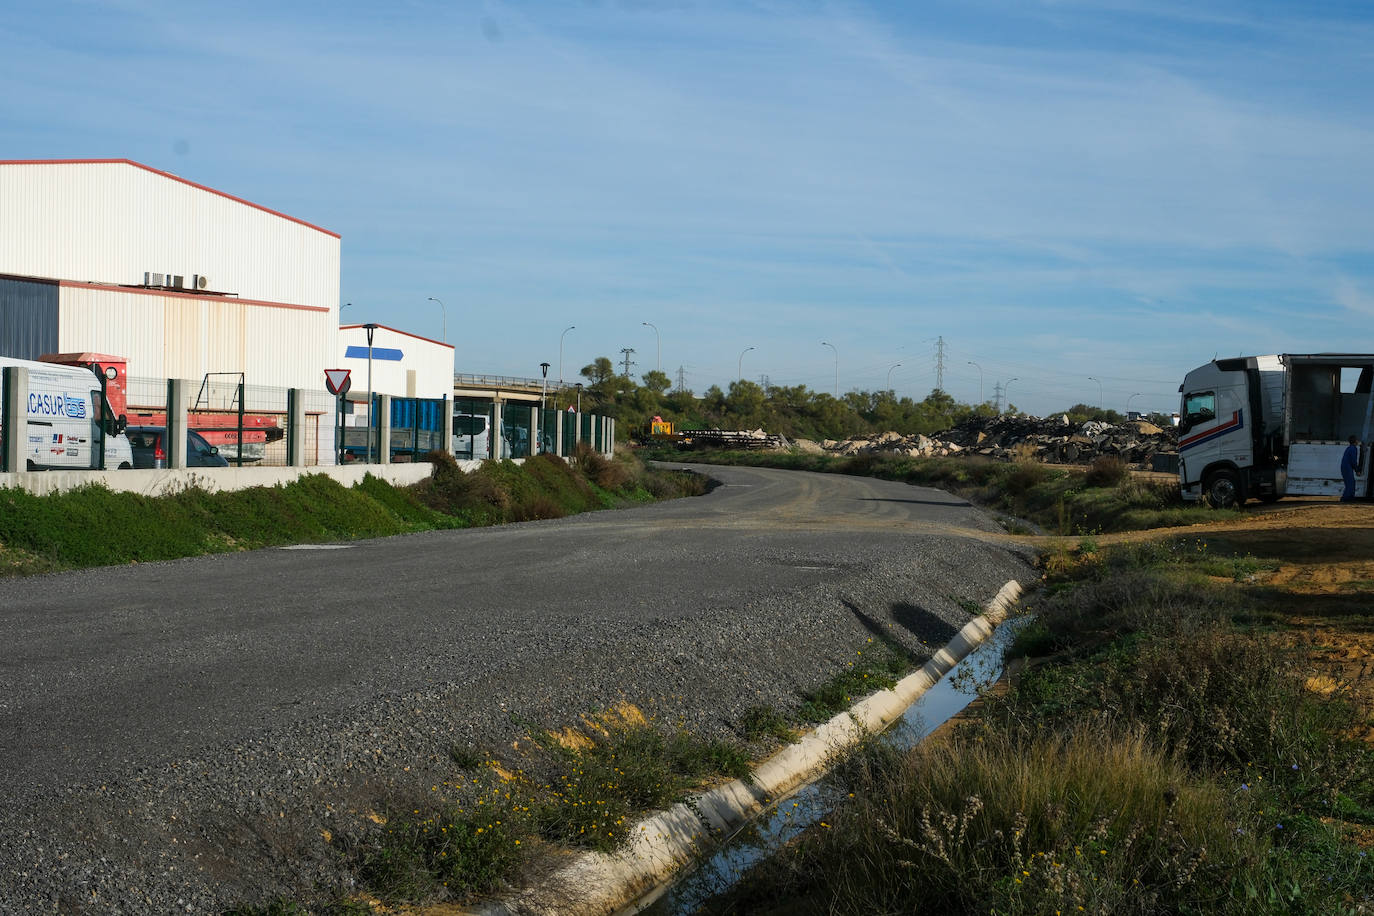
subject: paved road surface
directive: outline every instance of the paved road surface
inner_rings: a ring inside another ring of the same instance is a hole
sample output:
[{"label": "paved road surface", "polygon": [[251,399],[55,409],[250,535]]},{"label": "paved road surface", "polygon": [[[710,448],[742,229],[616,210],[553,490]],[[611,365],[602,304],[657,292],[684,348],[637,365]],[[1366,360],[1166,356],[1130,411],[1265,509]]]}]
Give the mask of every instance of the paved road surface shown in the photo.
[{"label": "paved road surface", "polygon": [[[257,879],[245,879],[232,864],[214,874],[149,865],[146,855],[180,838],[165,812],[215,811],[249,825],[265,804],[244,804],[242,795],[298,804],[300,792],[282,774],[310,772],[312,785],[338,785],[343,769],[395,786],[403,765],[430,772],[453,741],[490,745],[510,739],[513,715],[549,725],[622,698],[655,703],[704,731],[725,730],[756,701],[784,705],[837,669],[866,635],[885,629],[912,646],[937,645],[1008,578],[1032,575],[990,517],[946,493],[878,480],[741,468],[709,468],[722,485],[701,498],[547,522],[355,542],[340,549],[272,550],[7,581],[0,585],[0,743],[0,792],[10,800],[11,818],[89,869],[77,883],[26,842],[0,840],[0,868],[31,871],[4,893],[69,902],[90,887],[112,907],[137,872],[151,913],[175,895],[211,909],[262,886],[291,889],[290,869],[251,861]],[[101,810],[99,831],[73,830],[87,807]],[[231,863],[241,853],[223,840],[213,853]],[[135,847],[115,853],[106,847],[116,834]],[[138,894],[119,904],[138,912]],[[67,818],[45,818],[56,804]]]}]

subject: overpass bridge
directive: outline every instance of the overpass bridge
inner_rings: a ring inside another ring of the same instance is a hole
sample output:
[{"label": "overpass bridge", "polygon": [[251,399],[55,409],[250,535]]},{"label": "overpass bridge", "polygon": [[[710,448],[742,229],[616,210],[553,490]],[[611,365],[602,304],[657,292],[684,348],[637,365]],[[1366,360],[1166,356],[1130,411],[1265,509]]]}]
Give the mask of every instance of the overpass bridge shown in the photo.
[{"label": "overpass bridge", "polygon": [[[614,450],[615,420],[581,411],[583,383],[561,383],[540,378],[461,373],[454,375],[452,409],[455,425],[461,421],[463,428],[450,431],[456,456],[462,458],[523,458],[537,452],[548,452],[562,456],[570,455],[578,442],[586,442],[607,455]],[[499,435],[486,435],[481,430],[497,430]]]},{"label": "overpass bridge", "polygon": [[537,405],[545,395],[548,399],[548,406],[565,409],[570,405],[577,407],[583,384],[551,381],[540,378],[515,377],[483,374],[454,374],[453,395],[454,400],[484,400],[496,403],[512,402]]}]

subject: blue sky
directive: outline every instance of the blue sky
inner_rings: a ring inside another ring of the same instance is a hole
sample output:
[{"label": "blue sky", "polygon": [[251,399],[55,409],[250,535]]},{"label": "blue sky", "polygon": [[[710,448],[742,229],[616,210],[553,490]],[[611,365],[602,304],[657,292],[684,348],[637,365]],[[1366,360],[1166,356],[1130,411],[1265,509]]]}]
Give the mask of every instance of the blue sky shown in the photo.
[{"label": "blue sky", "polygon": [[571,380],[590,359],[634,347],[635,375],[656,367],[656,324],[664,370],[697,391],[744,376],[824,391],[847,390],[887,387],[920,398],[934,386],[937,338],[945,342],[945,390],[973,402],[1009,381],[1012,402],[1041,414],[1081,401],[1170,411],[1183,372],[1218,355],[1374,349],[1374,104],[1374,19],[1367,4],[1056,2],[861,3],[795,2],[321,3],[11,0],[0,14],[0,144],[5,158],[130,158],[318,224],[342,235],[344,321],[373,320],[437,339],[445,311],[459,371],[531,376],[545,360]]}]

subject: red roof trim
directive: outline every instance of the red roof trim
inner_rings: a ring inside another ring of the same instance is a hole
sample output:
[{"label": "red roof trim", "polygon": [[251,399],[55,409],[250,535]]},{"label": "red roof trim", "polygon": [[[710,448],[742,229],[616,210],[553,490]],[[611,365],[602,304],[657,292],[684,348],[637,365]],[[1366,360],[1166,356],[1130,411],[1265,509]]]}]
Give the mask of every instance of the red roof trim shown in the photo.
[{"label": "red roof trim", "polygon": [[325,307],[247,299],[228,296],[216,296],[162,289],[151,289],[103,283],[62,280],[56,283],[63,288],[87,288],[141,295],[187,298],[205,302],[238,304],[285,309],[324,312],[332,311],[329,307]]},{"label": "red roof trim", "polygon": [[76,164],[126,164],[222,197],[323,233],[337,239],[342,239],[339,234],[286,214],[235,196],[183,178],[172,173],[157,169],[129,159],[48,159],[46,160],[0,160],[0,165],[53,165]]},{"label": "red roof trim", "polygon": [[[447,343],[400,330],[387,326],[378,324],[376,328],[386,330],[401,335],[410,337],[430,343],[454,349],[454,345],[447,344]],[[349,325],[341,325],[339,330],[352,329],[360,329],[365,326],[362,324],[351,324]]]}]

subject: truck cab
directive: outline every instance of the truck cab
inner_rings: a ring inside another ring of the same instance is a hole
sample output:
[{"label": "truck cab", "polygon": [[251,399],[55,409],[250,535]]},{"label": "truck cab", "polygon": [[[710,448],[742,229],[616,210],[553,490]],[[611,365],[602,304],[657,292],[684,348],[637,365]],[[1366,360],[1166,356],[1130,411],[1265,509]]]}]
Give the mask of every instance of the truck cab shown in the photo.
[{"label": "truck cab", "polygon": [[[1188,373],[1180,387],[1179,460],[1180,484],[1185,501],[1205,499],[1217,508],[1242,504],[1248,497],[1272,502],[1287,494],[1340,495],[1339,459],[1351,434],[1367,444],[1374,410],[1374,354],[1287,354],[1215,360]],[[1359,493],[1367,493],[1369,472],[1364,448],[1361,456]]]}]

